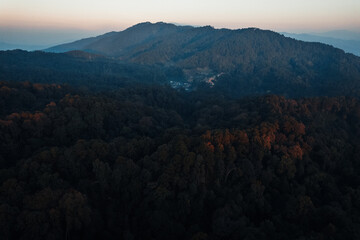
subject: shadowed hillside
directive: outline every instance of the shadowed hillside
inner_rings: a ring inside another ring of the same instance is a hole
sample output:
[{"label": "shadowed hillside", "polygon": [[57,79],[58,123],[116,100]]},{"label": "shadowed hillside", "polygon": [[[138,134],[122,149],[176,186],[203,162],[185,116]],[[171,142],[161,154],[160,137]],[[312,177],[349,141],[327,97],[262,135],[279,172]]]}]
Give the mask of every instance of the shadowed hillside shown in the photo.
[{"label": "shadowed hillside", "polygon": [[[66,50],[82,50],[97,53],[123,61],[148,65],[171,66],[180,69],[179,80],[188,83],[197,88],[199,84],[212,82],[215,87],[219,87],[229,94],[235,96],[270,93],[291,96],[340,95],[358,95],[360,84],[360,58],[344,52],[328,45],[298,41],[271,31],[266,31],[254,28],[236,30],[220,29],[215,29],[211,27],[181,27],[164,23],[142,23],[120,32],[99,36],[96,41],[90,43],[86,40],[67,45]],[[64,45],[48,49],[48,51],[56,51],[64,47]]]}]

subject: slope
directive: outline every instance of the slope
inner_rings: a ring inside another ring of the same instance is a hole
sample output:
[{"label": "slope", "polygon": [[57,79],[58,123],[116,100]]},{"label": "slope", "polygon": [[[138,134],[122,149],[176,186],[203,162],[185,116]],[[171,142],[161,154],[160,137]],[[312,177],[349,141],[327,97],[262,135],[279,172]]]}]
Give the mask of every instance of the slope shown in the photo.
[{"label": "slope", "polygon": [[175,86],[185,83],[190,84],[192,90],[204,86],[215,88],[219,88],[224,92],[233,96],[253,95],[271,93],[294,97],[328,95],[326,96],[345,95],[360,95],[360,58],[328,45],[317,43],[304,42],[289,38],[275,32],[253,28],[233,30],[225,29],[215,29],[209,26],[203,27],[186,27],[163,23],[146,23],[138,24],[123,31],[101,36],[94,39],[73,43],[71,50],[75,49],[79,43],[78,49],[111,57],[122,61],[147,65],[155,65],[167,68],[172,67],[177,71]]}]

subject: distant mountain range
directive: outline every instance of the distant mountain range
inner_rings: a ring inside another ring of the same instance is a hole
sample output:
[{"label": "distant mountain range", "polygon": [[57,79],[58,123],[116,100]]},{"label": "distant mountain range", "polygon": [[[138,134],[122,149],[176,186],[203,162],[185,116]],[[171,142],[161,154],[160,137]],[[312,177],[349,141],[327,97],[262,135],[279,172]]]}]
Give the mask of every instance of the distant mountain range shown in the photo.
[{"label": "distant mountain range", "polygon": [[12,50],[19,49],[31,51],[44,49],[47,46],[35,45],[17,44],[13,44],[5,42],[0,42],[0,50]]},{"label": "distant mountain range", "polygon": [[[360,56],[360,36],[358,37],[354,34],[355,33],[351,34],[348,32],[331,32],[320,35],[308,34],[281,33],[285,36],[293,38],[299,40],[310,42],[318,42],[328,44],[341,49],[345,51],[346,52],[354,54],[358,56]],[[340,33],[344,33],[342,39],[341,37]]]},{"label": "distant mountain range", "polygon": [[360,31],[339,30],[331,30],[333,31],[323,32],[309,33],[312,35],[320,36],[324,37],[340,39],[347,40],[360,40]]}]

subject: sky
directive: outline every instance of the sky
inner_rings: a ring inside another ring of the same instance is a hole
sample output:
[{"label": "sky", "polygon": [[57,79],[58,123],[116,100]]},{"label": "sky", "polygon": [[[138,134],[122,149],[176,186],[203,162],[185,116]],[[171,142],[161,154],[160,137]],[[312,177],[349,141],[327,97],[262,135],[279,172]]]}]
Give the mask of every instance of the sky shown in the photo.
[{"label": "sky", "polygon": [[98,35],[110,31],[120,31],[135,24],[146,21],[155,22],[160,21],[179,24],[197,26],[210,25],[216,28],[228,28],[235,29],[249,27],[255,27],[282,32],[323,32],[333,30],[345,30],[360,31],[360,0],[180,0],[50,0],[0,0],[0,41],[16,43],[39,45],[47,45],[63,43],[85,37]]}]

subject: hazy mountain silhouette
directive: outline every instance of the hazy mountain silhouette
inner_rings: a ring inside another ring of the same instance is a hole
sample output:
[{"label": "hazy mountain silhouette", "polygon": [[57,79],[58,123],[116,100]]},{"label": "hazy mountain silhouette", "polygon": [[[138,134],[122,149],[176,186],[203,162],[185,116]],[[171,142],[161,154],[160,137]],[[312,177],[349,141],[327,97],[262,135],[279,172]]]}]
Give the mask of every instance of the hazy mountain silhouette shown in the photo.
[{"label": "hazy mountain silhouette", "polygon": [[310,34],[314,35],[333,38],[347,40],[360,40],[360,31],[356,31],[342,30],[333,30],[331,31],[316,33],[312,33]]},{"label": "hazy mountain silhouette", "polygon": [[12,50],[19,49],[31,51],[35,50],[39,50],[44,48],[47,46],[34,45],[18,44],[14,44],[6,42],[0,42],[0,50]]},{"label": "hazy mountain silhouette", "polygon": [[331,45],[335,47],[339,48],[345,51],[346,52],[354,54],[358,56],[360,56],[360,39],[356,40],[357,39],[343,39],[332,37],[328,37],[311,34],[301,34],[287,33],[283,33],[286,37],[290,37],[299,40],[311,42],[318,42]]}]

